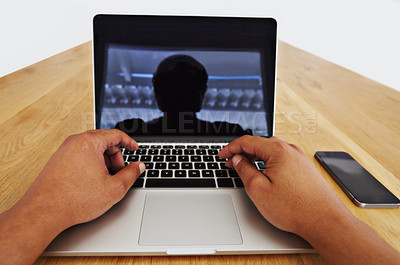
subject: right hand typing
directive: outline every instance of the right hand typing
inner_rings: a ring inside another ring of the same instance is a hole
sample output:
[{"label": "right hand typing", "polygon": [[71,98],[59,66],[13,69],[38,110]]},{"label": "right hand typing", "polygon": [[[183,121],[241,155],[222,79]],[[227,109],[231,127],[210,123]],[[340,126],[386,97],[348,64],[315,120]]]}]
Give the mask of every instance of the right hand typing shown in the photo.
[{"label": "right hand typing", "polygon": [[[234,167],[243,181],[247,193],[262,215],[271,223],[280,229],[302,235],[313,229],[315,224],[324,220],[328,220],[331,214],[349,215],[350,213],[304,153],[296,146],[285,142],[275,137],[269,138],[264,138],[252,136],[244,136],[235,140],[223,148],[218,155],[222,158],[228,158],[227,167]],[[259,172],[253,164],[255,158],[262,159],[266,164],[266,168],[263,173]]]}]

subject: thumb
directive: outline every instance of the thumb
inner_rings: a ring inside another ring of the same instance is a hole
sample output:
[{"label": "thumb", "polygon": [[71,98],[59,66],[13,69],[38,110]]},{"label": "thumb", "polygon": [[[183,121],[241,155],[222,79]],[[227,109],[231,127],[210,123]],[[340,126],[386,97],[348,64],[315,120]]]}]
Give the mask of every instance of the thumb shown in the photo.
[{"label": "thumb", "polygon": [[129,190],[133,184],[138,178],[145,170],[146,168],[143,162],[137,161],[133,163],[131,163],[119,171],[114,175],[113,176],[117,181],[122,182],[124,188],[126,193]]},{"label": "thumb", "polygon": [[244,184],[245,187],[248,187],[250,182],[255,182],[259,183],[259,181],[264,182],[268,185],[270,183],[267,177],[259,171],[251,161],[246,157],[242,155],[238,154],[237,154],[232,157],[232,163],[236,171],[242,180]]}]

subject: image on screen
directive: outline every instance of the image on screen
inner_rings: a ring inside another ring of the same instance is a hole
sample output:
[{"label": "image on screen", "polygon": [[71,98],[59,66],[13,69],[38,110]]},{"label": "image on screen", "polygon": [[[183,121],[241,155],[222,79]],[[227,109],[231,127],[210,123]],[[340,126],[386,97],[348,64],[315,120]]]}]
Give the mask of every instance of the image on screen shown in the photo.
[{"label": "image on screen", "polygon": [[255,135],[267,135],[268,131],[264,103],[263,85],[260,53],[256,51],[220,50],[198,50],[158,49],[118,45],[109,45],[106,53],[104,89],[100,124],[100,128],[118,128],[131,135],[242,135],[246,134]]}]

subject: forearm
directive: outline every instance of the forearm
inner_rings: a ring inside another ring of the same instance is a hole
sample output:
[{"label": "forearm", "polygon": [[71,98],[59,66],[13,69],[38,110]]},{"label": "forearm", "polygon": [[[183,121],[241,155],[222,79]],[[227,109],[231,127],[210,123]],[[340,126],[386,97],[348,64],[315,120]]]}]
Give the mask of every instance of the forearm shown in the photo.
[{"label": "forearm", "polygon": [[19,202],[14,207],[0,215],[0,241],[2,244],[0,247],[0,264],[32,264],[45,249],[50,242],[63,230],[61,222],[54,218],[55,214],[48,214],[52,209],[47,209],[42,206],[32,203],[26,204]]},{"label": "forearm", "polygon": [[359,264],[365,265],[366,264],[385,264],[383,265],[397,264],[400,260],[400,254],[379,236],[373,229],[350,214],[337,214],[325,219],[314,225],[314,229],[304,233],[303,237],[313,246],[328,264],[339,264],[343,265],[348,264],[354,265]]}]

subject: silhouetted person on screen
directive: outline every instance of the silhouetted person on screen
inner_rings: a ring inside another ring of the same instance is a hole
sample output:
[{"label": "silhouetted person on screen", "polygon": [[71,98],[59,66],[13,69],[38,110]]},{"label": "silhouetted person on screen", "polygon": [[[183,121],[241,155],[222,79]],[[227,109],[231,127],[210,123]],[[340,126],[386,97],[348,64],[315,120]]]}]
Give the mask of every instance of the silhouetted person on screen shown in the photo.
[{"label": "silhouetted person on screen", "polygon": [[146,123],[140,119],[129,119],[117,123],[115,127],[131,135],[163,135],[168,134],[191,135],[240,135],[249,134],[249,132],[243,130],[239,124],[233,124],[226,122],[216,122],[212,123],[197,119],[196,112],[200,111],[207,88],[208,75],[203,65],[189,55],[173,55],[163,60],[159,65],[153,78],[154,91],[158,106],[163,113],[162,117],[153,120]]}]

